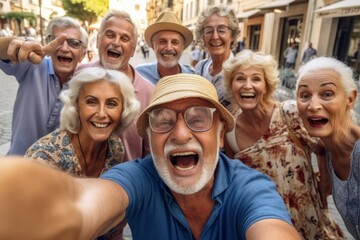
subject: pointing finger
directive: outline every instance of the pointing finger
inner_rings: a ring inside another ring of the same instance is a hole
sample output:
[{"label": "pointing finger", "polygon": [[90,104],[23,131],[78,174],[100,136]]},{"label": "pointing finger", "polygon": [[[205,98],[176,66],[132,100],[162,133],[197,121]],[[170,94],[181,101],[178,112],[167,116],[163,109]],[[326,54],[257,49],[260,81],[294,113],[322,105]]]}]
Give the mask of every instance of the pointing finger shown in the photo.
[{"label": "pointing finger", "polygon": [[52,41],[43,47],[43,52],[44,50],[45,55],[49,55],[55,51],[58,47],[62,45],[67,38],[67,36],[63,34],[58,37],[57,37]]}]

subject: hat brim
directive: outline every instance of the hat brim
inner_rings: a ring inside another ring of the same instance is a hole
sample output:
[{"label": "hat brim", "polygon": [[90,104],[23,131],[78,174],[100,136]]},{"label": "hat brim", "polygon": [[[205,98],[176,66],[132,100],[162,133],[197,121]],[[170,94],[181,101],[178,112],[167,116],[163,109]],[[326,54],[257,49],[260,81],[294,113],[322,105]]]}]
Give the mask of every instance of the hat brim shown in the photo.
[{"label": "hat brim", "polygon": [[148,26],[144,33],[145,40],[148,45],[152,47],[151,39],[154,34],[160,31],[174,31],[179,33],[183,36],[185,41],[184,45],[184,49],[185,49],[192,43],[193,39],[193,33],[187,28],[186,27],[179,24],[168,22],[158,22]]},{"label": "hat brim", "polygon": [[143,137],[146,133],[146,130],[149,125],[148,118],[148,113],[153,109],[162,104],[163,104],[183,99],[190,98],[198,98],[203,99],[211,103],[215,107],[218,112],[219,118],[225,121],[226,125],[226,132],[231,131],[234,127],[234,118],[232,114],[221,104],[219,102],[207,97],[200,92],[194,94],[195,90],[191,91],[179,91],[175,89],[173,91],[169,92],[166,96],[162,96],[162,97],[154,101],[146,108],[143,111],[139,116],[137,122],[137,130],[139,135]]}]

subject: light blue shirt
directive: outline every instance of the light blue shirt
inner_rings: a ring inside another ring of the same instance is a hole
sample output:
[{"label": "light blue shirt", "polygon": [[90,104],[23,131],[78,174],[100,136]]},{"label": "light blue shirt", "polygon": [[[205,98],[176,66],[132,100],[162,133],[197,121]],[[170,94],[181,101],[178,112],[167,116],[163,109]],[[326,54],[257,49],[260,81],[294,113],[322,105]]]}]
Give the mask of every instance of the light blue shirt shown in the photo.
[{"label": "light blue shirt", "polygon": [[[158,72],[157,67],[157,62],[153,62],[151,63],[147,63],[136,66],[136,71],[140,73],[141,76],[150,81],[155,85],[161,78],[161,77]],[[186,73],[190,74],[194,73],[194,71],[191,67],[187,65],[179,64],[179,65],[181,69],[181,73]]]},{"label": "light blue shirt", "polygon": [[[221,239],[234,240],[245,239],[246,232],[253,223],[264,219],[279,219],[291,224],[291,219],[282,199],[278,193],[274,184],[267,176],[246,166],[238,160],[229,160],[224,154],[220,153],[212,194],[215,204],[212,212],[201,234],[201,239]],[[148,155],[145,159],[139,159],[120,164],[107,171],[101,178],[111,180],[122,186],[128,194],[129,200],[129,205],[126,211],[126,218],[132,231],[133,240],[153,239],[174,240],[193,239],[191,230],[185,216],[167,186],[163,183],[154,166],[152,156]]]},{"label": "light blue shirt", "polygon": [[329,152],[327,152],[328,166],[332,182],[332,193],[335,205],[342,218],[347,229],[352,236],[356,239],[360,239],[360,180],[359,182],[360,174],[360,139],[358,139],[353,149],[352,153],[350,157],[350,170],[348,178],[345,180],[340,179],[335,172],[332,164],[331,157]]},{"label": "light blue shirt", "polygon": [[[212,60],[213,59],[209,58],[208,59],[204,59],[197,63],[195,67],[195,74],[202,76],[210,81],[214,86],[217,92],[218,98],[218,99],[222,105],[226,107],[227,106],[229,105],[229,101],[226,99],[225,92],[225,88],[223,82],[223,71],[220,72],[214,76],[211,75],[209,71],[210,67],[212,64]],[[231,53],[229,57],[229,59],[231,59],[235,56]]]},{"label": "light blue shirt", "polygon": [[[60,83],[54,71],[52,61],[50,57],[46,57],[40,64],[33,64],[28,61],[18,64],[13,64],[0,60],[0,68],[5,74],[14,76],[19,84],[13,110],[11,143],[8,155],[24,155],[26,151],[35,141],[56,129],[59,125],[60,112],[62,107],[62,102],[58,97],[61,90]],[[62,89],[68,88],[66,83]]]}]

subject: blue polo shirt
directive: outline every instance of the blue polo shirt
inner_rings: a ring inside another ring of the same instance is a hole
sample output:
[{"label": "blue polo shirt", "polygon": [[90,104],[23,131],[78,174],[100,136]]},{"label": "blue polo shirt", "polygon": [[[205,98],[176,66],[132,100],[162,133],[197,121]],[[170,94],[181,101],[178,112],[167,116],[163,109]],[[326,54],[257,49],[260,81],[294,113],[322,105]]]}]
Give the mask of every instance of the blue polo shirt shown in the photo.
[{"label": "blue polo shirt", "polygon": [[[59,125],[60,112],[62,107],[62,102],[58,97],[61,90],[59,81],[54,71],[52,61],[50,57],[45,57],[43,61],[39,64],[33,64],[28,61],[18,64],[13,64],[0,60],[0,68],[5,74],[14,76],[19,84],[13,110],[11,143],[8,155],[24,155],[27,149],[36,141],[40,138],[56,129]],[[69,88],[65,84],[62,89]]]},{"label": "blue polo shirt", "polygon": [[[201,234],[201,239],[222,239],[233,240],[246,239],[245,234],[249,227],[259,220],[273,218],[282,220],[291,224],[290,216],[275,186],[269,178],[263,174],[246,166],[238,160],[231,160],[220,152],[212,196],[215,202],[214,208]],[[123,187],[129,196],[129,204],[126,214],[126,218],[132,231],[133,240],[153,239],[174,240],[193,239],[190,227],[184,215],[172,195],[169,189],[163,182],[155,169],[151,155],[149,155],[144,159],[139,159],[117,165],[100,177],[104,179],[110,179]]]},{"label": "blue polo shirt", "polygon": [[[157,67],[157,62],[153,62],[151,63],[146,63],[136,66],[136,71],[140,73],[144,78],[150,81],[155,85],[161,78],[161,77],[158,72]],[[185,73],[192,74],[194,73],[194,71],[191,67],[187,65],[179,64],[179,65],[181,69],[181,73]]]}]

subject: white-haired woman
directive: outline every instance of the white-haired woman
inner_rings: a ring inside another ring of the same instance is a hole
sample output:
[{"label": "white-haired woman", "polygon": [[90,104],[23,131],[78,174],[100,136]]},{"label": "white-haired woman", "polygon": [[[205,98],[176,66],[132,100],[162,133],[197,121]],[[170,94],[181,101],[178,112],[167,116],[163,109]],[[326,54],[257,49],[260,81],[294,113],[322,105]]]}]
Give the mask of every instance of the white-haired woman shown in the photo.
[{"label": "white-haired woman", "polygon": [[117,164],[122,162],[124,153],[123,145],[119,137],[119,133],[126,129],[134,120],[139,112],[139,103],[136,99],[133,87],[128,77],[124,74],[118,71],[96,67],[83,69],[71,79],[69,83],[69,89],[62,92],[60,96],[64,105],[61,112],[60,123],[60,128],[43,137],[34,143],[26,152],[25,156],[50,165],[67,172],[74,176],[89,177],[97,177],[105,171]]},{"label": "white-haired woman", "polygon": [[[227,97],[231,102],[231,106],[236,118],[236,125],[234,130],[226,135],[226,152],[229,156],[240,160],[247,165],[266,174],[273,180],[289,211],[293,224],[303,239],[311,240],[318,239],[343,239],[343,234],[339,227],[331,218],[326,208],[326,195],[323,189],[328,190],[329,182],[324,173],[319,184],[311,163],[311,152],[317,153],[319,160],[325,161],[325,150],[319,139],[311,138],[302,125],[294,100],[279,102],[273,97],[279,81],[278,64],[272,56],[249,50],[243,50],[233,58],[224,63],[224,81]],[[325,164],[320,165],[320,170],[326,170]],[[319,188],[320,183],[325,187]],[[319,190],[324,198],[319,194]]]},{"label": "white-haired woman", "polygon": [[197,24],[195,32],[197,41],[198,40],[202,48],[207,50],[210,55],[208,59],[201,60],[195,67],[195,73],[204,77],[210,81],[216,88],[219,100],[225,107],[229,104],[224,97],[223,77],[222,66],[225,61],[233,56],[232,49],[237,45],[237,37],[240,32],[239,26],[235,11],[230,8],[223,6],[211,6],[203,11],[198,18]]},{"label": "white-haired woman", "polygon": [[328,166],[332,182],[332,193],[336,207],[343,219],[347,229],[356,239],[360,239],[360,234],[359,230],[360,222],[360,183],[359,179],[360,175],[360,128],[354,119],[353,110],[356,100],[358,92],[353,75],[352,69],[336,59],[328,57],[320,57],[311,60],[300,68],[296,90],[296,96],[298,109],[303,122],[310,135],[320,138],[324,143],[327,149],[328,155]]}]

